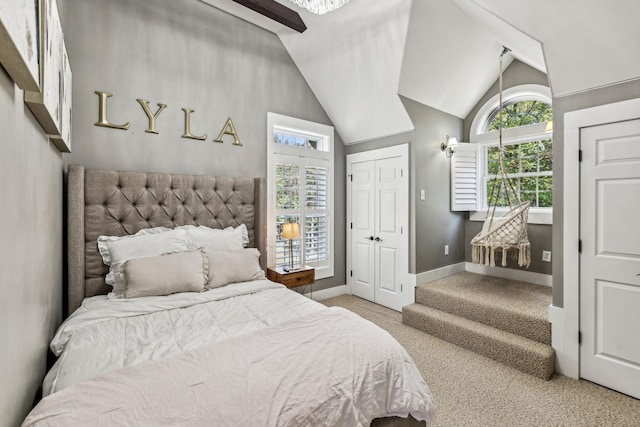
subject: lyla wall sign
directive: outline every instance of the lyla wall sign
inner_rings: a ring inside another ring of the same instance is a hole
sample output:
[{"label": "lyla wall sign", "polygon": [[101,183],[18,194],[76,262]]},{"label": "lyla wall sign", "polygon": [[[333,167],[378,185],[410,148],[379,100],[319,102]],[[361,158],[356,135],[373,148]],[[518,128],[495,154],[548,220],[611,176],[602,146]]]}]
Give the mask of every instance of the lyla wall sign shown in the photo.
[{"label": "lyla wall sign", "polygon": [[[130,126],[129,122],[122,124],[115,124],[110,122],[108,118],[107,107],[107,100],[114,94],[101,91],[95,91],[99,98],[99,118],[95,125],[114,129],[128,130]],[[156,122],[160,114],[167,106],[166,104],[158,103],[158,108],[154,113],[150,107],[149,102],[143,99],[137,99],[148,119],[148,127],[144,132],[157,134],[159,133],[156,129]],[[182,108],[184,115],[184,132],[181,138],[200,140],[204,141],[208,138],[208,134],[200,135],[193,135],[191,131],[191,114],[194,110],[186,108]],[[234,124],[229,116],[218,136],[212,141],[223,143],[222,139],[224,135],[228,135],[233,136],[234,140],[233,145],[242,146]]]}]

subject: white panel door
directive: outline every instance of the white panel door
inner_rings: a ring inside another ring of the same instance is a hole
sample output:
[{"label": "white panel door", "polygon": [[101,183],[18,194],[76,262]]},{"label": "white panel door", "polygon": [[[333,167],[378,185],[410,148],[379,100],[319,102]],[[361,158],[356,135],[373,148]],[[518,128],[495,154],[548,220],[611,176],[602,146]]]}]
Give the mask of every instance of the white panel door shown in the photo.
[{"label": "white panel door", "polygon": [[580,235],[582,242],[582,252],[580,258],[580,325],[582,336],[582,344],[580,350],[580,376],[594,382],[630,395],[640,399],[640,119],[581,129],[581,144],[582,153],[580,203],[581,216]]},{"label": "white panel door", "polygon": [[406,286],[408,271],[408,179],[406,172],[408,165],[408,145],[404,145],[347,155],[347,166],[350,178],[347,193],[348,246],[347,253],[348,282],[352,294],[396,310],[400,311],[404,305],[414,302],[415,296],[414,288]]},{"label": "white panel door", "polygon": [[376,183],[375,188],[376,201],[375,218],[375,263],[376,267],[375,302],[400,311],[402,306],[403,266],[406,262],[405,257],[406,250],[403,250],[403,220],[401,207],[407,204],[402,191],[402,157],[394,157],[374,161]]},{"label": "white panel door", "polygon": [[374,190],[375,184],[375,163],[371,161],[352,163],[351,200],[351,265],[350,274],[352,294],[374,302],[375,270],[374,264],[375,234],[375,194]]}]

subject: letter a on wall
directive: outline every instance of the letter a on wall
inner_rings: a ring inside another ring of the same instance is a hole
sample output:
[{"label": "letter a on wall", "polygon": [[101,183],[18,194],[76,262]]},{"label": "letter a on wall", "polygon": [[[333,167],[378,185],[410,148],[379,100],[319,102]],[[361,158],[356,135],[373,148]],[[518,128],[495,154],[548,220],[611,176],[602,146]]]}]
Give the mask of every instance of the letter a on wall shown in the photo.
[{"label": "letter a on wall", "polygon": [[216,142],[223,143],[222,139],[223,135],[231,135],[234,137],[234,141],[233,145],[244,146],[240,141],[236,130],[230,117],[229,117],[226,122],[217,138],[213,140]]}]

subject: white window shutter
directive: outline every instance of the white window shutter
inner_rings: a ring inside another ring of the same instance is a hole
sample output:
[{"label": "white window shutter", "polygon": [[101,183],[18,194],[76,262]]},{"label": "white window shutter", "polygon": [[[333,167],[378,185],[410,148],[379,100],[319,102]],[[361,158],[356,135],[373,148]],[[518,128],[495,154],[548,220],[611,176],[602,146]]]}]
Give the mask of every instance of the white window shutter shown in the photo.
[{"label": "white window shutter", "polygon": [[451,211],[474,211],[479,210],[481,201],[480,156],[479,154],[480,144],[468,143],[461,143],[456,147],[455,152],[451,158]]}]

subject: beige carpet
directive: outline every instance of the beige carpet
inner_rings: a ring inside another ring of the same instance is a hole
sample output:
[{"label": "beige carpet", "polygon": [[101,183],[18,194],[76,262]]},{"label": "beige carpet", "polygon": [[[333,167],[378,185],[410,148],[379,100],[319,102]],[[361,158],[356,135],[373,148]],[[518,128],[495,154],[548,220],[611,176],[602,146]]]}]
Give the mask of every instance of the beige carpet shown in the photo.
[{"label": "beige carpet", "polygon": [[402,324],[402,314],[353,296],[343,295],[323,301],[327,306],[340,306],[348,309],[375,323],[392,334],[409,352],[431,389],[438,408],[438,414],[434,426],[514,426],[614,426],[627,427],[640,426],[640,401],[586,381],[578,381],[556,374],[547,382]]}]

